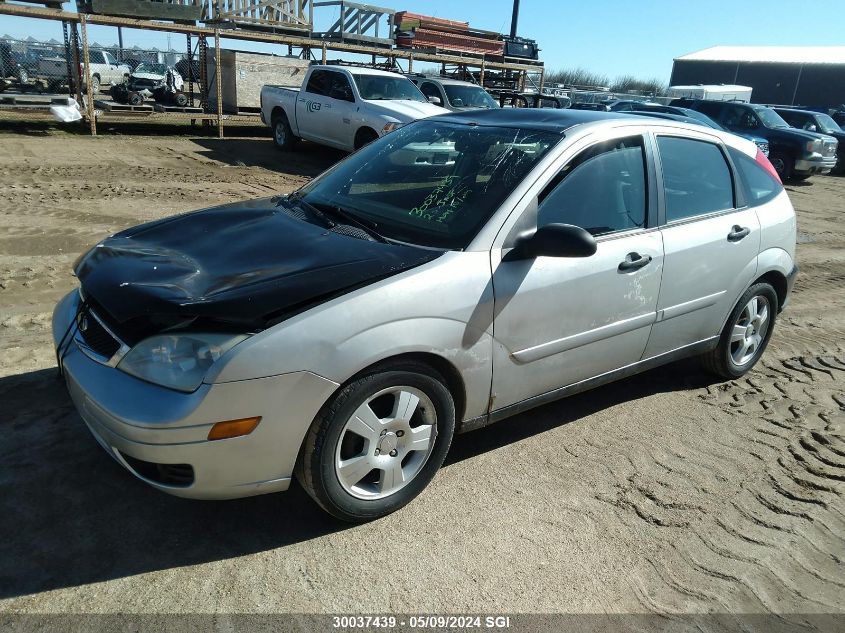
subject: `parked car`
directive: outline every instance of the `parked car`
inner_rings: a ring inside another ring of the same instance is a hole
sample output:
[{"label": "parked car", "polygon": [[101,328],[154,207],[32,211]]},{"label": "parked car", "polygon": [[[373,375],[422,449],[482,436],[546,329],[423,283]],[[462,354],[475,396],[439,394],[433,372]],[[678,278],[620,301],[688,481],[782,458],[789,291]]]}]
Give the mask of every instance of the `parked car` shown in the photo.
[{"label": "parked car", "polygon": [[570,107],[571,103],[571,99],[566,96],[544,94],[539,94],[535,92],[518,92],[504,90],[497,91],[496,95],[499,101],[499,107],[526,108],[543,108],[562,109]]},{"label": "parked car", "polygon": [[420,75],[409,75],[408,77],[431,103],[444,107],[452,111],[499,108],[500,106],[486,90],[477,84],[448,78]]},{"label": "parked car", "polygon": [[837,152],[838,157],[835,170],[839,172],[845,171],[845,132],[835,120],[827,114],[806,110],[781,107],[775,107],[774,110],[792,127],[812,132],[818,132],[832,137],[837,140],[839,148]]},{"label": "parked car", "polygon": [[[109,52],[100,50],[92,50],[89,55],[90,63],[91,85],[93,94],[98,94],[102,85],[125,83],[131,71],[127,64],[119,63]],[[39,74],[48,77],[67,77],[67,63],[65,58],[60,56],[42,58],[39,63]],[[80,74],[84,81],[86,74],[82,64],[80,64]]]},{"label": "parked car", "polygon": [[[714,374],[731,380],[745,374],[760,360],[795,278],[796,215],[773,167],[754,144],[719,130],[621,114],[565,110],[493,109],[446,115],[409,124],[361,149],[291,195],[233,204],[143,224],[106,238],[78,260],[74,269],[81,286],[59,302],[53,316],[53,337],[70,395],[95,438],[124,468],[156,489],[187,498],[234,498],[288,489],[293,476],[324,509],[346,521],[370,520],[398,509],[421,492],[443,462],[455,432],[474,429],[559,398],[686,356],[699,355]],[[441,163],[401,159],[430,146],[452,146],[457,159]]]},{"label": "parked car", "polygon": [[616,100],[606,103],[611,111],[616,111],[620,112],[636,110],[641,110],[645,106],[658,106],[661,104],[645,100]]},{"label": "parked car", "polygon": [[301,89],[269,85],[263,86],[260,93],[261,121],[273,128],[275,146],[283,150],[291,149],[299,138],[348,151],[356,150],[378,138],[415,120],[448,112],[445,108],[430,103],[415,84],[405,76],[395,73],[365,68],[315,65],[308,68]]},{"label": "parked car", "polygon": [[736,102],[678,99],[669,104],[690,108],[704,113],[734,133],[751,134],[765,138],[769,143],[769,158],[783,180],[794,178],[804,180],[815,174],[827,174],[836,166],[837,141],[833,137],[792,128],[773,110],[766,106]]},{"label": "parked car", "polygon": [[22,89],[26,86],[29,80],[30,74],[28,70],[20,61],[18,57],[12,50],[11,46],[8,41],[0,40],[0,90],[4,90],[9,87],[16,84]]},{"label": "parked car", "polygon": [[[695,119],[700,123],[712,128],[728,131],[725,127],[715,121],[704,113],[686,107],[657,104],[643,104],[639,108],[635,108],[636,113],[662,113],[674,115],[685,118]],[[744,133],[732,132],[755,143],[768,158],[769,153],[769,143],[765,138],[745,132]]]}]

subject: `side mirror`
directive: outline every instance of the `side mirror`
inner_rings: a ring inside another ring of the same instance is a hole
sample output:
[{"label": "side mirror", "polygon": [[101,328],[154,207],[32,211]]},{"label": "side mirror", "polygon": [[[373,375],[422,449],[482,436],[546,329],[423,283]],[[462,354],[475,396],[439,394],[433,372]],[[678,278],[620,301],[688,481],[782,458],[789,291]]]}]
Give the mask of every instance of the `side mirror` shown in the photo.
[{"label": "side mirror", "polygon": [[540,256],[557,257],[589,257],[596,253],[597,245],[594,237],[585,229],[573,225],[558,223],[552,223],[540,227],[534,232],[524,234],[518,237],[512,250],[505,255],[503,261],[512,261],[535,258]]},{"label": "side mirror", "polygon": [[439,97],[435,96],[429,96],[428,99],[429,102],[436,105],[441,105],[442,103],[441,99]]}]

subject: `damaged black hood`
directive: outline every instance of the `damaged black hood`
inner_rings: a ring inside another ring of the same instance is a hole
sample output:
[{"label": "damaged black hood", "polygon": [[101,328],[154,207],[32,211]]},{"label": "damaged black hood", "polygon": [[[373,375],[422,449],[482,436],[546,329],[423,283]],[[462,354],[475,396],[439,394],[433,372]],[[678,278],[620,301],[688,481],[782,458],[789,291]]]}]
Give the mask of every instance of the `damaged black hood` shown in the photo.
[{"label": "damaged black hood", "polygon": [[154,320],[161,329],[190,320],[199,319],[260,329],[292,312],[435,259],[442,251],[379,242],[343,235],[319,225],[290,216],[280,205],[278,197],[216,207],[138,226],[109,237],[78,260],[75,272],[81,283],[84,296],[115,324],[134,323],[133,330],[147,330]]}]

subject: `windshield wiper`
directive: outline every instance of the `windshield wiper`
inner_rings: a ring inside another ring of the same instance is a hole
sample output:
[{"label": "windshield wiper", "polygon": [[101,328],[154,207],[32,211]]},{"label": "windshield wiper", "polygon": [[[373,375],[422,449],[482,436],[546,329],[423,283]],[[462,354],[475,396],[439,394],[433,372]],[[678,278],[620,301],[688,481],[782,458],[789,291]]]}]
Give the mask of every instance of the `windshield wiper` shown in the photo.
[{"label": "windshield wiper", "polygon": [[322,213],[325,218],[325,213],[332,215],[347,223],[355,226],[361,229],[378,241],[384,243],[390,243],[390,241],[375,230],[376,223],[358,217],[341,207],[333,204],[308,202],[303,198],[297,197],[296,199],[313,210],[318,213]]}]

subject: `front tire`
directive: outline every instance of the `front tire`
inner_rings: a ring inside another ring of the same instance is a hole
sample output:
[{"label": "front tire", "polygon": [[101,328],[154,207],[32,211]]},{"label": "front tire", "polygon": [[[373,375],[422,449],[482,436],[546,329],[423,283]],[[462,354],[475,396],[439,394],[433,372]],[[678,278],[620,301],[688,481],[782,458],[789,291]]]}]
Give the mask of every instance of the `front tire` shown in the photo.
[{"label": "front tire", "polygon": [[762,355],[772,335],[778,310],[778,298],[772,286],[767,283],[757,283],[750,287],[742,296],[731,313],[723,330],[716,348],[702,357],[705,368],[712,373],[727,379],[737,379],[752,369]]},{"label": "front tire", "polygon": [[297,468],[297,479],[310,496],[325,510],[341,520],[352,522],[370,521],[396,511],[410,502],[426,487],[442,464],[450,446],[455,426],[455,408],[453,399],[441,375],[422,363],[405,362],[375,369],[354,379],[337,393],[317,415],[305,440]]},{"label": "front tire", "polygon": [[375,130],[368,128],[362,128],[357,132],[354,143],[354,148],[356,151],[378,139],[379,137]]},{"label": "front tire", "polygon": [[786,181],[792,178],[794,169],[794,160],[782,152],[772,152],[769,157],[769,159],[782,181]]}]

